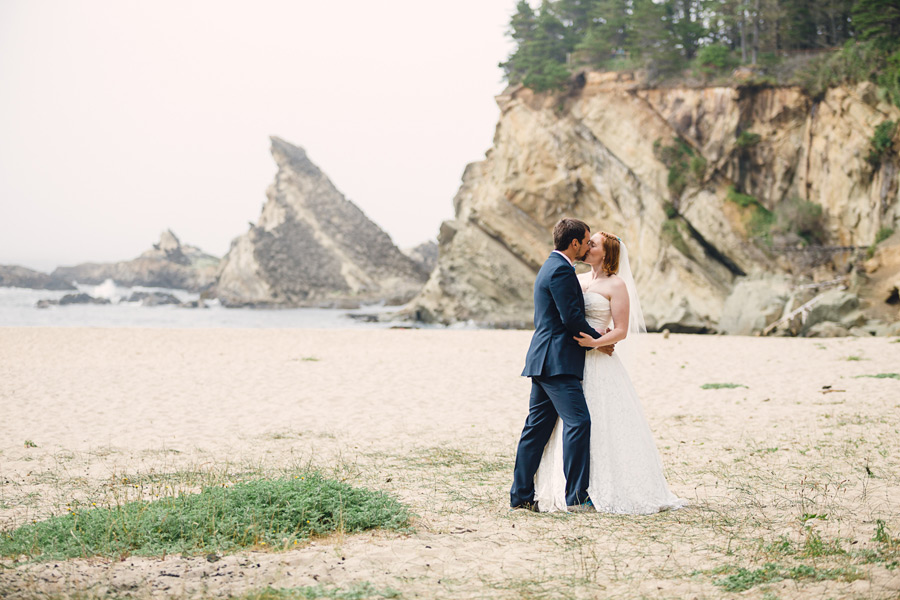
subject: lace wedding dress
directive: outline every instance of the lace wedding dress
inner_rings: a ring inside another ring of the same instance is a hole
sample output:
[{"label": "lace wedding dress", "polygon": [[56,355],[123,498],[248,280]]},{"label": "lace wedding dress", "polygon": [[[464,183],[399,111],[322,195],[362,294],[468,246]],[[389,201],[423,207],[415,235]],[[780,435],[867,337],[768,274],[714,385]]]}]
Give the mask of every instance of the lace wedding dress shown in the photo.
[{"label": "lace wedding dress", "polygon": [[[658,450],[627,371],[616,352],[611,357],[595,350],[587,352],[583,380],[584,394],[591,419],[589,495],[597,511],[626,514],[648,514],[682,507],[686,503],[670,492],[664,476]],[[542,512],[566,511],[565,480],[563,466],[561,424],[559,420],[545,448],[539,468],[535,476],[535,497]],[[600,294],[589,292],[585,294],[586,317],[590,325],[599,331],[605,330],[611,318],[610,300]]]}]

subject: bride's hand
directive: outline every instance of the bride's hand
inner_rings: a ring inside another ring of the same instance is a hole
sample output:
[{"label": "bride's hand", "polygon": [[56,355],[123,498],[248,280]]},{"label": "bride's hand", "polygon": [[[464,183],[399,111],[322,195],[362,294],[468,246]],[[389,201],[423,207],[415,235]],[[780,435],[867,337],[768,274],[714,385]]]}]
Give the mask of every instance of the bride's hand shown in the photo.
[{"label": "bride's hand", "polygon": [[598,341],[599,340],[594,338],[585,332],[581,332],[580,335],[573,338],[580,346],[588,348],[595,348]]}]

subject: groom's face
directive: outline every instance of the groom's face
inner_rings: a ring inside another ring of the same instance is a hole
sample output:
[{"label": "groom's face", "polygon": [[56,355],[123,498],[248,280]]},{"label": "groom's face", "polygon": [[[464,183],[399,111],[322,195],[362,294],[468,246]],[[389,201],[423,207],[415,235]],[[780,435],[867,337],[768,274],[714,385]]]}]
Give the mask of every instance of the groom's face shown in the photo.
[{"label": "groom's face", "polygon": [[578,244],[576,248],[576,260],[580,261],[584,261],[585,258],[590,250],[590,232],[586,230],[584,236],[580,243],[576,241],[574,242]]}]

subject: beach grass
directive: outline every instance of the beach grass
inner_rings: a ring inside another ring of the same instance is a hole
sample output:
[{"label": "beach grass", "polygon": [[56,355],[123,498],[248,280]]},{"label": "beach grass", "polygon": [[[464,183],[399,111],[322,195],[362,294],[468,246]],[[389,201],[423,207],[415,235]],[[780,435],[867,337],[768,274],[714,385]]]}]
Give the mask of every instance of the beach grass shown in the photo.
[{"label": "beach grass", "polygon": [[359,600],[379,598],[391,599],[402,597],[399,591],[392,588],[378,588],[369,582],[365,581],[344,587],[319,585],[313,586],[304,586],[288,588],[276,588],[268,587],[263,589],[250,591],[238,596],[234,596],[232,600],[308,600],[323,599],[346,600]]},{"label": "beach grass", "polygon": [[747,386],[742,384],[730,383],[706,383],[701,385],[700,387],[705,390],[710,389],[726,389],[747,388]]},{"label": "beach grass", "polygon": [[249,547],[288,548],[314,536],[324,536],[335,532],[350,533],[376,528],[397,530],[410,527],[410,516],[405,507],[384,493],[356,487],[326,478],[314,471],[282,479],[261,479],[202,489],[199,493],[175,494],[151,501],[140,500],[105,506],[75,506],[67,509],[68,513],[21,526],[11,531],[0,533],[0,555],[45,560],[95,556],[190,554],[231,551]]}]

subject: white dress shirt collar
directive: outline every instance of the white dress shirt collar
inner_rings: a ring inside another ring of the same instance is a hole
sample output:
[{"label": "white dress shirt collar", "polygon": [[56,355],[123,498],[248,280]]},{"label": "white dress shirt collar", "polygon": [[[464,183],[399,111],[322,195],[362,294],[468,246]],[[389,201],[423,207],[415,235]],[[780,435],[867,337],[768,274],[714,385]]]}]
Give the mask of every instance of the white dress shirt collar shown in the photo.
[{"label": "white dress shirt collar", "polygon": [[574,266],[573,262],[567,255],[562,252],[558,250],[554,250],[553,252],[559,254],[564,257],[567,262],[572,266]]}]

